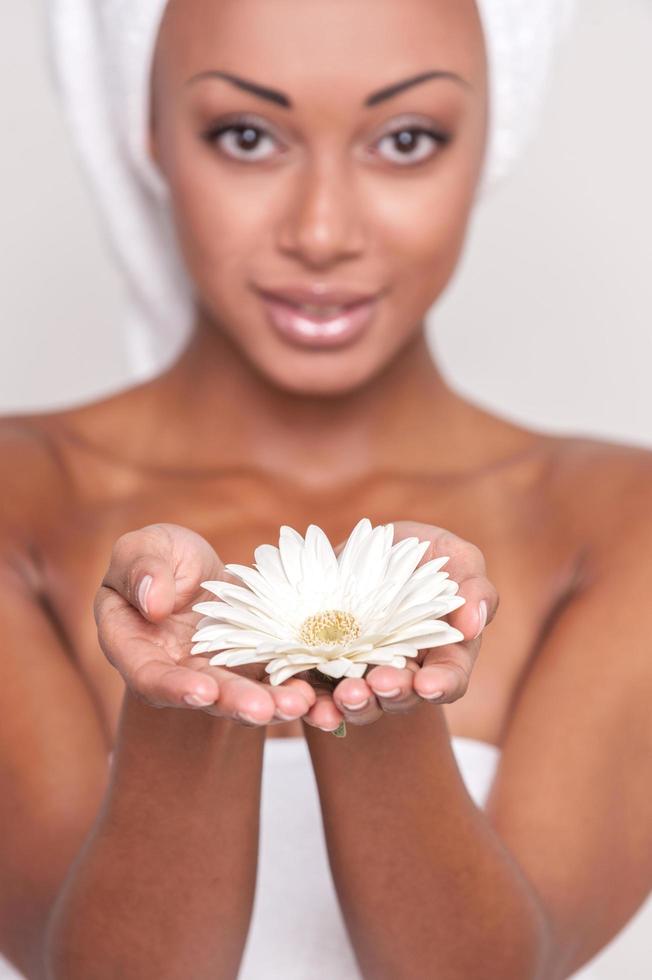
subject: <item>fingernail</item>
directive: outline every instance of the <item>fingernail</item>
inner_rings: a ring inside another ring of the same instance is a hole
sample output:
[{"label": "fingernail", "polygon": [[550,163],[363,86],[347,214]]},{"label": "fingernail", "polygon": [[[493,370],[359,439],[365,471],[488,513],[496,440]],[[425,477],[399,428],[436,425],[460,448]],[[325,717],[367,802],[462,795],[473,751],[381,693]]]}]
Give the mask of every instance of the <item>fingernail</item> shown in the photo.
[{"label": "fingernail", "polygon": [[195,706],[202,707],[207,706],[214,703],[214,699],[207,700],[203,697],[199,695],[193,694],[184,695],[184,701],[190,705]]},{"label": "fingernail", "polygon": [[361,702],[359,702],[354,704],[342,702],[343,707],[350,711],[356,711],[361,710],[366,707],[369,703],[370,698],[367,698]]},{"label": "fingernail", "polygon": [[277,709],[276,712],[276,717],[281,720],[286,721],[293,721],[297,719],[298,715],[290,715],[283,713]]},{"label": "fingernail", "polygon": [[421,697],[427,700],[436,700],[440,698],[444,695],[443,691],[439,690],[439,691],[432,692],[428,694],[422,693]]},{"label": "fingernail", "polygon": [[388,698],[392,698],[396,697],[401,693],[401,689],[399,687],[392,689],[386,691],[375,691],[376,697]]},{"label": "fingernail", "polygon": [[261,724],[258,720],[247,714],[243,712],[237,712],[237,718],[244,723],[257,726]]},{"label": "fingernail", "polygon": [[479,604],[478,611],[479,623],[479,627],[474,637],[474,639],[478,637],[484,628],[486,624],[487,618],[487,605],[485,600],[482,600]]},{"label": "fingernail", "polygon": [[147,596],[153,580],[152,576],[148,574],[143,577],[138,588],[137,596],[139,604],[145,613],[149,614],[149,610],[147,604]]}]

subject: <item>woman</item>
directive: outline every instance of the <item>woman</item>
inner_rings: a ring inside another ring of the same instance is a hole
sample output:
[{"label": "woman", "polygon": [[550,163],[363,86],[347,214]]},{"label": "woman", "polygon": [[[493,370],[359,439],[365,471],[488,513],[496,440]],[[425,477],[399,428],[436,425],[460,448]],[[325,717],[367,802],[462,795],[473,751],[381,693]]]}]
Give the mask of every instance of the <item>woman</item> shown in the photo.
[{"label": "woman", "polygon": [[[562,978],[581,967],[627,922],[650,889],[649,656],[637,615],[646,595],[652,461],[645,450],[530,431],[482,410],[450,389],[426,351],[422,319],[454,271],[483,169],[489,108],[486,50],[478,12],[471,0],[388,0],[342,4],[326,0],[171,0],[164,13],[154,55],[151,153],[170,191],[175,231],[196,296],[195,330],[178,359],[161,375],[112,397],[67,411],[3,420],[3,683],[2,688],[2,951],[28,978],[76,978],[350,977]],[[319,524],[340,543],[362,515],[431,541],[433,555],[444,555],[467,603],[448,617],[466,639],[426,653],[417,670],[374,667],[361,679],[344,678],[332,693],[298,676],[273,689],[249,670],[227,670],[189,653],[203,581],[226,577],[222,562],[249,564],[255,545],[276,539],[279,525]],[[350,948],[318,847],[309,843],[292,778],[261,822],[268,863],[244,958],[254,893],[263,748],[278,778],[304,735],[318,788],[331,866]],[[482,810],[469,793],[471,747],[495,755],[496,773]],[[341,305],[368,297],[367,314],[346,314]],[[326,735],[345,718],[347,739]],[[483,621],[492,623],[476,664]],[[115,745],[110,779],[105,758]]]}]

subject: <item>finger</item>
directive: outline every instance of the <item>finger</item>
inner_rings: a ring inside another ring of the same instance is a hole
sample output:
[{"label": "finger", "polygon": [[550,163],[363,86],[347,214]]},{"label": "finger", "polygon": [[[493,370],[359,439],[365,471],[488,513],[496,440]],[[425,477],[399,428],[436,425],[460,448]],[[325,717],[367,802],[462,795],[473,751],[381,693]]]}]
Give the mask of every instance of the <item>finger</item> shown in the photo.
[{"label": "finger", "polygon": [[292,721],[304,716],[315,705],[317,698],[315,690],[304,680],[294,677],[279,685],[269,687],[275,706],[275,713],[274,717],[280,721]]},{"label": "finger", "polygon": [[208,676],[200,676],[198,672],[186,667],[155,660],[145,656],[138,667],[134,669],[128,685],[137,697],[156,707],[205,707],[212,704],[219,698],[220,690],[216,678]]},{"label": "finger", "polygon": [[467,691],[470,681],[472,670],[480,648],[481,638],[469,641],[446,645],[427,651],[423,658],[422,665],[414,675],[414,690],[423,699],[440,703],[449,703],[460,699]]},{"label": "finger", "polygon": [[334,732],[339,726],[344,719],[343,712],[339,711],[333,700],[332,691],[317,687],[315,690],[315,703],[309,710],[302,720],[311,727],[315,727],[327,732]]},{"label": "finger", "polygon": [[185,608],[202,593],[201,582],[208,579],[228,579],[228,574],[215,551],[204,538],[192,531],[178,525],[161,523],[151,525],[123,534],[113,545],[109,566],[97,594],[94,609],[97,619],[108,590],[116,592],[152,622],[159,622],[174,612]]},{"label": "finger", "polygon": [[485,575],[472,576],[461,580],[451,573],[451,577],[459,584],[458,594],[466,600],[465,604],[447,614],[446,619],[454,627],[461,631],[466,641],[477,639],[483,631],[486,625],[494,618],[499,602],[497,591]]},{"label": "finger", "polygon": [[449,561],[442,567],[459,586],[458,593],[466,600],[465,604],[446,615],[447,622],[462,632],[466,640],[475,639],[495,616],[499,603],[498,591],[487,577],[484,554],[476,545],[441,527],[416,522],[400,521],[394,523],[394,541],[414,536],[423,541],[430,540],[431,545],[421,560],[421,565],[437,557],[449,556]]},{"label": "finger", "polygon": [[[237,669],[211,666],[209,656],[193,655],[184,662],[192,661],[192,667],[197,673],[215,678],[220,688],[225,692],[224,677],[238,677],[248,682],[247,684],[229,688],[218,702],[209,706],[198,703],[197,707],[205,708],[206,712],[217,717],[227,717],[247,725],[265,725],[291,721],[303,717],[316,700],[316,694],[310,684],[298,678],[292,678],[280,685],[274,687],[257,679],[253,665],[244,665]],[[257,688],[261,688],[264,694],[264,710],[258,711],[259,700],[255,693]],[[269,718],[269,707],[267,696],[271,696],[273,704],[273,716]]]},{"label": "finger", "polygon": [[346,722],[355,725],[366,725],[378,720],[383,715],[374,694],[364,678],[345,677],[336,687],[333,693],[333,701],[343,716]]},{"label": "finger", "polygon": [[409,662],[405,668],[400,669],[387,666],[376,666],[366,674],[366,680],[373,691],[382,711],[389,713],[401,713],[411,710],[421,701],[414,689],[414,674],[419,669],[416,663]]},{"label": "finger", "polygon": [[203,709],[208,713],[217,717],[225,717],[246,725],[263,726],[271,723],[275,712],[275,701],[269,686],[222,667],[207,668],[216,673],[219,685],[219,697],[213,705]]}]

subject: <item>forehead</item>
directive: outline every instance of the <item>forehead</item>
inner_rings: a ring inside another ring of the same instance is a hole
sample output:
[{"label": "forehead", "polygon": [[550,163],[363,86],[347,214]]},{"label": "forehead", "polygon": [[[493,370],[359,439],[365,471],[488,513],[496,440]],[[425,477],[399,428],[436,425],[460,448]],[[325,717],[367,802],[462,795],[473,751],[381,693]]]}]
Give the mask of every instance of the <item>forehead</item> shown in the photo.
[{"label": "forehead", "polygon": [[482,28],[474,0],[170,0],[163,19],[155,53],[156,76],[164,85],[176,88],[197,72],[214,69],[239,73],[307,99],[312,88],[321,92],[325,82],[364,93],[380,85],[421,70],[438,69],[458,72],[474,86],[482,87],[486,70]]}]

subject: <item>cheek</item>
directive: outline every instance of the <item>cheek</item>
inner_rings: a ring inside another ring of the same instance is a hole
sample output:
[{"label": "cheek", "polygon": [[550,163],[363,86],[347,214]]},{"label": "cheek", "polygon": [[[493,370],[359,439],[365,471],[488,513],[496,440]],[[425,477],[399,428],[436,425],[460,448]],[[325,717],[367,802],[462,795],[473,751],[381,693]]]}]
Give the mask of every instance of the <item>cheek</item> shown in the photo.
[{"label": "cheek", "polygon": [[472,171],[467,174],[452,160],[440,169],[435,168],[428,174],[401,179],[374,193],[374,225],[382,242],[382,249],[389,265],[389,270],[401,295],[401,303],[407,303],[412,312],[426,310],[442,291],[455,269],[464,241],[474,197],[475,185]]},{"label": "cheek", "polygon": [[210,149],[188,145],[179,147],[173,175],[169,180],[175,224],[182,252],[189,272],[201,292],[210,292],[214,297],[217,284],[231,282],[236,268],[242,273],[242,266],[266,237],[267,215],[271,206],[269,181],[247,175],[232,176],[227,167],[217,163]]},{"label": "cheek", "polygon": [[240,202],[238,195],[229,194],[226,186],[218,187],[213,179],[207,187],[196,181],[190,181],[176,187],[174,193],[175,218],[181,245],[190,273],[200,287],[214,284],[216,279],[227,280],[249,251],[253,243],[259,240],[261,230],[260,211],[247,206],[247,201]]}]

